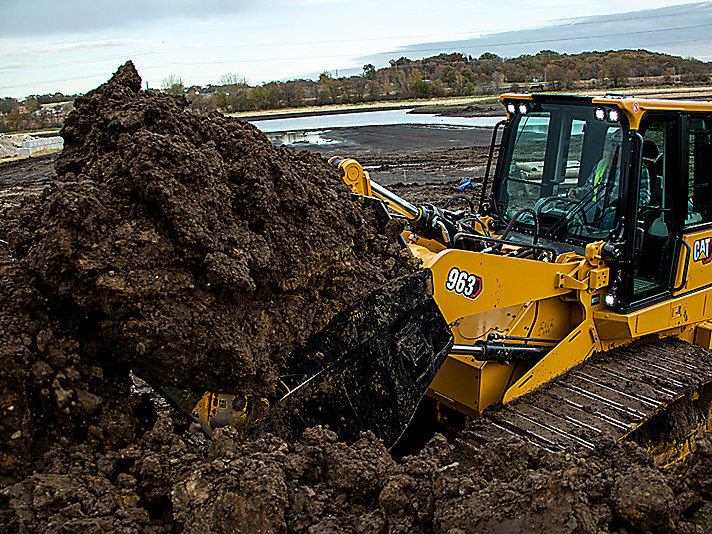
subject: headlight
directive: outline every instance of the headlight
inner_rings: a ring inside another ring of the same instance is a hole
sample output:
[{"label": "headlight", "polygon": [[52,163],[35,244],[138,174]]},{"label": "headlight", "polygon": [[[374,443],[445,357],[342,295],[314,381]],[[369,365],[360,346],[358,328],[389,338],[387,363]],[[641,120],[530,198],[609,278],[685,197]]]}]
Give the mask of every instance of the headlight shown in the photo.
[{"label": "headlight", "polygon": [[606,116],[605,110],[602,108],[599,108],[595,109],[594,115],[597,120],[604,120]]},{"label": "headlight", "polygon": [[528,112],[528,108],[526,104],[522,103],[519,106],[519,113],[523,114],[527,114]]},{"label": "headlight", "polygon": [[610,292],[605,295],[604,301],[606,305],[610,307],[614,307],[615,306],[617,301],[616,296],[614,292]]},{"label": "headlight", "polygon": [[608,113],[608,119],[612,122],[618,122],[619,118],[619,114],[618,110],[614,109],[610,109]]},{"label": "headlight", "polygon": [[508,103],[506,108],[508,113],[511,114],[515,114],[516,112],[516,106],[512,103]]}]

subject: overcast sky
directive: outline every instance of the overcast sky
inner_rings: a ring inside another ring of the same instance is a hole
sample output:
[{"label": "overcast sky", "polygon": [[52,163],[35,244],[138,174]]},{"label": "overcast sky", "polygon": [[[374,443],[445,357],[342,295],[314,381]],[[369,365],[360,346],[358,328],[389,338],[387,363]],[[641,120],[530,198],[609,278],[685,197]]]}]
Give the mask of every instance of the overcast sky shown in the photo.
[{"label": "overcast sky", "polygon": [[[146,84],[155,88],[171,73],[180,76],[187,85],[216,83],[224,73],[238,73],[254,84],[338,70],[342,73],[360,69],[366,61],[383,67],[389,59],[405,55],[413,59],[445,51],[460,51],[477,55],[486,49],[507,57],[547,48],[569,53],[585,49],[590,42],[579,38],[605,34],[626,38],[621,47],[643,47],[681,55],[691,55],[707,61],[712,60],[712,1],[694,4],[660,0],[628,0],[622,13],[622,3],[609,0],[571,2],[567,0],[514,0],[507,2],[447,0],[264,0],[260,1],[230,0],[129,0],[22,1],[0,0],[0,96],[20,97],[57,91],[69,93],[85,92],[103,82],[125,61],[132,58]],[[591,47],[610,47],[611,40],[590,41]],[[675,28],[675,35],[659,34],[664,27]],[[644,11],[671,6],[681,6],[672,11]]]}]

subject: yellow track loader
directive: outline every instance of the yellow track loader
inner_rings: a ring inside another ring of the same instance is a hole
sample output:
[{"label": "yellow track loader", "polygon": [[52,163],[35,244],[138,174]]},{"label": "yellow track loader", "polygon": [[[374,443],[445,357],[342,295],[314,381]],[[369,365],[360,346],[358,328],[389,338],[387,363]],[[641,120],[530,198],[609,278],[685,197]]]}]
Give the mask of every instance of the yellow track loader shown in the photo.
[{"label": "yellow track loader", "polygon": [[[505,404],[493,417],[487,435],[519,434],[548,449],[574,444],[591,448],[602,433],[626,436],[635,433],[665,461],[684,453],[696,432],[709,426],[712,371],[707,350],[687,350],[684,343],[642,341],[627,350],[617,349],[646,336],[673,337],[709,349],[712,342],[712,154],[712,103],[652,100],[616,96],[590,97],[537,94],[506,94],[501,97],[508,118],[495,128],[478,213],[441,209],[431,205],[414,206],[374,182],[354,159],[331,158],[355,193],[382,199],[397,216],[407,218],[411,227],[403,235],[411,252],[433,273],[434,297],[454,337],[454,344],[426,394],[437,402],[439,420],[458,428],[465,419],[479,417],[490,404]],[[674,439],[642,427],[674,404],[684,406],[688,430],[677,431]],[[489,177],[499,129],[503,127],[493,179]],[[511,402],[538,389],[543,390],[520,402]]]},{"label": "yellow track loader", "polygon": [[[426,389],[440,422],[461,431],[465,422],[486,415],[486,423],[463,435],[475,443],[501,436],[519,435],[548,450],[575,447],[591,448],[605,435],[635,439],[651,448],[663,464],[686,453],[697,432],[710,426],[712,367],[707,349],[712,345],[712,200],[712,103],[652,100],[616,96],[594,97],[535,94],[505,94],[500,98],[508,117],[495,127],[478,209],[463,210],[413,205],[373,181],[356,160],[336,157],[329,161],[343,172],[343,181],[364,201],[379,199],[393,216],[408,220],[403,240],[428,277],[402,286],[384,300],[401,317],[388,323],[359,324],[360,338],[351,340],[358,358],[343,351],[325,359],[341,362],[333,367],[299,369],[301,361],[313,361],[307,355],[329,353],[323,344],[293,356],[291,366],[298,371],[285,381],[284,395],[270,409],[282,414],[276,427],[296,417],[305,425],[324,422],[346,431],[356,421],[393,444]],[[194,415],[205,424],[246,418],[247,400],[229,407],[230,396],[205,397]],[[333,324],[327,336],[334,348],[355,318],[369,317],[377,295]],[[310,394],[289,404],[293,392],[309,389],[334,392],[313,403]],[[409,301],[427,303],[427,312],[409,310]],[[361,392],[363,382],[371,385],[368,393]],[[396,386],[380,387],[392,378]]]}]

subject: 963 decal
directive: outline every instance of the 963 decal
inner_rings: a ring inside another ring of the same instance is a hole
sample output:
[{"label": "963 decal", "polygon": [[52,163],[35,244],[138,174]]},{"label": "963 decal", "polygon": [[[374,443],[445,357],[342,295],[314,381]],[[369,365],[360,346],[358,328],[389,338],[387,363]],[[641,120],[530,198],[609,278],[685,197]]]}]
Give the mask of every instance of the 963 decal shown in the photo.
[{"label": "963 decal", "polygon": [[445,286],[446,290],[462,295],[470,299],[474,299],[482,292],[482,280],[479,276],[463,271],[456,267],[453,267],[449,272]]}]

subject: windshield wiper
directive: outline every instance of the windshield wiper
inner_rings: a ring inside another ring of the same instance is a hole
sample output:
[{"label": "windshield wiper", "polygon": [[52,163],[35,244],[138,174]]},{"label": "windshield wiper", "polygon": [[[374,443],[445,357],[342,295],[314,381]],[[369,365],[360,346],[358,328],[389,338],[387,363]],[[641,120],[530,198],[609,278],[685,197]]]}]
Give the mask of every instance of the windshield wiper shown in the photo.
[{"label": "windshield wiper", "polygon": [[607,207],[607,202],[613,189],[614,181],[609,177],[614,176],[617,169],[619,147],[616,147],[612,160],[611,167],[607,174],[607,179],[596,184],[581,198],[576,206],[565,214],[557,223],[552,226],[544,237],[547,238],[552,238],[556,237],[559,231],[577,214],[590,208],[593,203],[591,200],[596,197],[598,193],[604,190],[603,204],[603,208]]},{"label": "windshield wiper", "polygon": [[579,200],[576,206],[566,212],[564,216],[555,223],[549,230],[544,237],[547,238],[552,238],[556,237],[560,230],[577,214],[589,208],[592,203],[590,202],[593,197],[605,187],[605,183],[601,182],[595,186]]}]

